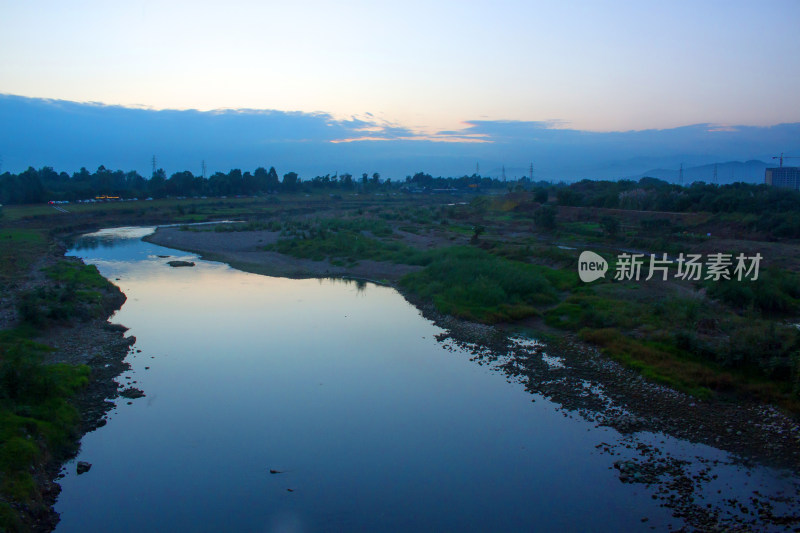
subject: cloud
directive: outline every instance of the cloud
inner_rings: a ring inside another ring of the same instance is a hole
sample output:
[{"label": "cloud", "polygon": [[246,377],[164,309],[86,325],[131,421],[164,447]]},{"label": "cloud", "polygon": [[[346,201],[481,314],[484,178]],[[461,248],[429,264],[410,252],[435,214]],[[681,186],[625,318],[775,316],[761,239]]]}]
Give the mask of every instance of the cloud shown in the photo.
[{"label": "cloud", "polygon": [[[421,133],[368,113],[340,120],[325,112],[311,113],[251,109],[193,110],[159,110],[0,95],[0,153],[4,170],[18,171],[47,165],[68,172],[101,165],[149,174],[152,155],[168,173],[189,169],[198,173],[204,160],[209,171],[276,166],[279,172],[297,171],[304,178],[335,172],[375,172],[397,179],[421,170],[437,175],[470,175],[479,162],[482,174],[498,176],[504,166],[509,177],[526,175],[532,162],[536,178],[549,179],[615,178],[638,175],[654,168],[677,169],[681,163],[695,166],[733,160],[768,159],[781,152],[800,154],[800,123],[784,124],[769,127],[699,124],[670,129],[616,132],[596,132],[571,129],[561,121],[466,120],[463,129]],[[764,179],[756,174],[739,178]]]}]

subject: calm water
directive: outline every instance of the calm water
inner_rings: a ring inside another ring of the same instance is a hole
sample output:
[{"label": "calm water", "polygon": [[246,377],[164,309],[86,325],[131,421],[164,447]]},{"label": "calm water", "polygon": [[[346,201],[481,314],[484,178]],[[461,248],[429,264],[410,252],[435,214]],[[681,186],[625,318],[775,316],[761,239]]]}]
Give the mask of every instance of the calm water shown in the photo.
[{"label": "calm water", "polygon": [[[622,484],[611,466],[613,459],[600,454],[594,446],[617,439],[617,432],[564,416],[549,402],[534,398],[500,373],[471,362],[469,353],[445,351],[433,336],[442,332],[391,288],[326,280],[291,280],[250,274],[138,240],[147,229],[105,231],[86,238],[70,253],[94,264],[127,294],[127,303],[111,320],[128,326],[137,340],[129,359],[133,369],[118,379],[144,390],[146,397],[131,401],[119,399],[107,425],[84,437],[79,458],[93,464],[91,471],[77,477],[74,462],[68,465],[56,509],[61,515],[58,532],[117,531],[628,531],[662,529],[675,523],[644,486]],[[165,261],[176,258],[196,261],[195,268],[169,268]]]}]

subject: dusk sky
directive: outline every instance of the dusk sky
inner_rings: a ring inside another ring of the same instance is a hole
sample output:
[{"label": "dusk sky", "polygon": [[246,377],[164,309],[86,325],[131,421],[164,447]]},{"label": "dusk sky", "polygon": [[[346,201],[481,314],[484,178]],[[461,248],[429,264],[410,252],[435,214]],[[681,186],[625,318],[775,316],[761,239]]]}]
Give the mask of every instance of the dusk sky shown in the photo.
[{"label": "dusk sky", "polygon": [[[474,123],[519,121],[554,128],[599,132],[664,129],[700,124],[716,127],[763,126],[800,122],[800,1],[777,1],[567,2],[250,2],[236,0],[225,2],[84,2],[0,1],[0,94],[151,109],[201,110],[243,109],[324,114],[336,121],[362,121],[337,140],[386,138],[385,131],[393,131],[392,140],[494,141]],[[764,155],[797,147],[788,141],[764,151]],[[14,161],[14,154],[0,144],[0,156]],[[742,159],[763,154],[754,148],[739,154]]]}]

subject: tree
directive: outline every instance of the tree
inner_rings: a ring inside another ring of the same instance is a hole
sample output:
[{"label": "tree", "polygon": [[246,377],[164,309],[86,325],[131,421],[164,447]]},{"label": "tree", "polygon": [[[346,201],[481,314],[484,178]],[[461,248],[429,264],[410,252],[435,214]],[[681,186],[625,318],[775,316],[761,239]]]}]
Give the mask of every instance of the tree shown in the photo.
[{"label": "tree", "polygon": [[473,234],[470,240],[471,244],[475,244],[478,242],[479,238],[480,235],[485,232],[485,227],[481,225],[476,225],[473,229]]},{"label": "tree", "polygon": [[26,171],[19,175],[18,181],[21,191],[21,203],[38,203],[44,201],[44,189],[39,178],[39,174],[33,167],[29,167]]},{"label": "tree", "polygon": [[559,205],[570,206],[582,206],[582,195],[579,193],[569,188],[563,188],[558,190],[556,194],[558,203]]},{"label": "tree", "polygon": [[174,173],[169,179],[165,185],[165,189],[167,194],[179,196],[189,195],[193,194],[194,175],[189,171],[184,171],[182,172]]},{"label": "tree", "polygon": [[153,174],[148,184],[148,189],[150,194],[155,197],[163,197],[166,193],[165,184],[166,186],[166,175],[164,170],[160,168],[155,172]]},{"label": "tree", "polygon": [[297,173],[293,172],[289,172],[283,176],[283,180],[282,185],[285,190],[291,192],[296,191],[299,185],[299,178]]},{"label": "tree", "polygon": [[270,168],[267,174],[267,190],[271,192],[276,192],[279,188],[280,184],[277,171],[274,167],[270,167]]}]

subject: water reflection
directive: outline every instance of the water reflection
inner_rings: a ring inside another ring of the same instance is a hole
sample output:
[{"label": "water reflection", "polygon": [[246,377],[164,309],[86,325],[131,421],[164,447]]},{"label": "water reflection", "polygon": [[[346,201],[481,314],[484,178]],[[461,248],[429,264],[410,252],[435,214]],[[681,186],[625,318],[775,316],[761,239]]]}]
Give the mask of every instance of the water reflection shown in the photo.
[{"label": "water reflection", "polygon": [[103,229],[96,232],[90,233],[75,237],[69,246],[73,252],[88,250],[93,250],[99,248],[114,248],[127,243],[134,244],[144,237],[151,234],[157,228],[153,227],[120,227],[116,228]]}]

